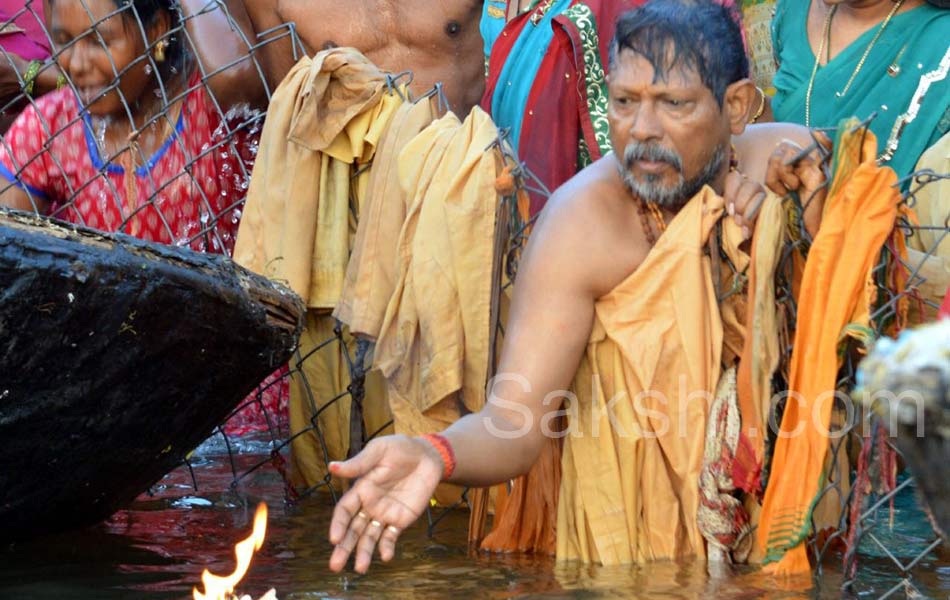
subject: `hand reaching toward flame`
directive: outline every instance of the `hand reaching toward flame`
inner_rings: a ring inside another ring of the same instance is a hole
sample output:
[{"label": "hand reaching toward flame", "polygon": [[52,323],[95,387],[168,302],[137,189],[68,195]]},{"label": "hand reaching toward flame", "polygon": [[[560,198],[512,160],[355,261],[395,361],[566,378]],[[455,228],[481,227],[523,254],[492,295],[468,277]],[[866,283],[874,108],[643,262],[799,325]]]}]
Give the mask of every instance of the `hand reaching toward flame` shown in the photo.
[{"label": "hand reaching toward flame", "polygon": [[385,563],[392,559],[399,534],[421,516],[441,479],[444,467],[441,457],[432,446],[421,440],[404,436],[388,436],[371,441],[361,453],[347,461],[330,463],[332,475],[357,480],[336,505],[330,527],[329,540],[335,547],[330,559],[330,569],[338,573],[344,568],[351,554],[356,551],[354,571],[364,574],[369,568],[374,550],[378,545],[380,557]]}]

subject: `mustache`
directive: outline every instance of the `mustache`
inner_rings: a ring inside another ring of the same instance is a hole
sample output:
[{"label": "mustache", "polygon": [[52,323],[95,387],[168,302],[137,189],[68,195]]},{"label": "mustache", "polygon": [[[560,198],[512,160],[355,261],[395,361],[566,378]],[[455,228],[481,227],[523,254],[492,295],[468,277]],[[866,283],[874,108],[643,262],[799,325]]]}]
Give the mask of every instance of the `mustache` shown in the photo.
[{"label": "mustache", "polygon": [[628,170],[633,167],[633,163],[640,160],[654,162],[665,162],[669,164],[678,171],[682,172],[682,159],[675,151],[655,144],[645,144],[634,142],[626,146],[624,150],[624,162],[625,166]]}]

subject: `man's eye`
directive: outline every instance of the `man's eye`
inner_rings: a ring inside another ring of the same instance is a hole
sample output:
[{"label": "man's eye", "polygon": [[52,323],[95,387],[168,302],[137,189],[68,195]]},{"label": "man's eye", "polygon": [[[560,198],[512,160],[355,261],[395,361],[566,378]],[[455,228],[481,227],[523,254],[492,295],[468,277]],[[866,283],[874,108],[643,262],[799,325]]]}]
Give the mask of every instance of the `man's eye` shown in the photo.
[{"label": "man's eye", "polygon": [[685,102],[679,99],[667,98],[666,101],[667,105],[676,108],[683,106]]}]

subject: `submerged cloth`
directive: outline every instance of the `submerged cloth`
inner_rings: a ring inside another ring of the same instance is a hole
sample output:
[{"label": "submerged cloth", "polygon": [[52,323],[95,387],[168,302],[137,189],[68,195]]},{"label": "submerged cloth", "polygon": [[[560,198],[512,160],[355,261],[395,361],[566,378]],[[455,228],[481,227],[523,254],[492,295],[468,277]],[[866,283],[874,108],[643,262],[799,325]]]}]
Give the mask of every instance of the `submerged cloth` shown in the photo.
[{"label": "submerged cloth", "polygon": [[810,568],[804,541],[809,532],[811,515],[824,477],[836,380],[840,362],[839,345],[847,327],[855,321],[867,319],[870,301],[869,284],[883,245],[894,227],[899,199],[894,171],[875,163],[877,141],[873,135],[854,127],[855,121],[841,123],[835,145],[834,174],[820,229],[809,251],[799,295],[799,314],[790,366],[789,395],[774,452],[759,525],[758,542],[764,550],[768,570],[781,574],[807,573]]},{"label": "submerged cloth", "polygon": [[[353,350],[353,340],[345,330],[336,338],[336,322],[329,313],[339,300],[355,227],[352,216],[359,216],[370,174],[369,165],[382,136],[402,102],[401,95],[386,92],[386,76],[354,49],[336,48],[299,61],[275,91],[271,101],[234,254],[236,262],[263,275],[284,282],[303,298],[308,308],[307,327],[300,341],[298,364],[292,364],[289,409],[292,440],[293,481],[298,486],[311,487],[328,481],[327,461],[345,459],[350,446],[350,399],[346,394],[349,379],[347,354]],[[371,434],[390,418],[383,391],[369,379],[363,406],[364,428]]]},{"label": "submerged cloth", "polygon": [[[514,133],[510,140],[519,157],[550,191],[556,189],[583,168],[610,150],[607,119],[607,94],[605,77],[609,46],[617,18],[624,12],[641,4],[643,0],[555,0],[551,3],[535,0],[528,10],[509,21],[494,40],[486,38],[486,46],[491,49],[486,90],[481,103],[482,108],[490,112],[499,129],[510,128]],[[535,193],[531,199],[531,212],[535,215],[543,206],[546,198]],[[482,31],[495,32],[498,27],[486,25]]]},{"label": "submerged cloth", "polygon": [[[709,259],[704,252],[710,233],[723,214],[724,201],[707,186],[680,211],[640,267],[595,304],[595,317],[590,340],[572,388],[579,401],[568,412],[570,434],[566,437],[558,512],[557,559],[576,559],[608,565],[706,554],[697,519],[699,507],[699,477],[703,459],[708,407],[720,377],[724,335]],[[742,236],[732,220],[724,220],[722,226],[725,247],[737,247]]]},{"label": "submerged cloth", "polygon": [[44,8],[41,0],[8,0],[0,0],[0,48],[5,51],[16,55],[26,60],[44,60],[50,57],[51,50],[50,40],[46,32],[44,17]]},{"label": "submerged cloth", "polygon": [[[397,279],[376,343],[374,363],[386,379],[388,396],[397,432],[413,434],[442,430],[465,413],[479,410],[484,404],[488,370],[492,280],[497,198],[494,187],[497,153],[486,150],[498,134],[487,113],[476,107],[462,124],[451,112],[431,124],[406,144],[399,156],[398,169],[400,184],[409,197],[407,208],[392,206],[397,213],[406,210],[396,249]],[[385,210],[377,217],[386,220]]]},{"label": "submerged cloth", "polygon": [[[126,233],[147,241],[188,246],[197,251],[230,253],[240,217],[239,209],[247,188],[246,173],[250,172],[256,135],[246,128],[237,129],[222,118],[196,72],[189,80],[191,90],[184,98],[178,116],[168,115],[169,137],[154,155],[148,158],[135,156],[136,163],[145,163],[129,175],[121,165],[102,160],[93,122],[70,87],[39,97],[19,115],[0,143],[0,176],[50,204],[49,216],[106,231]],[[230,150],[220,151],[222,143]]]},{"label": "submerged cloth", "polygon": [[[881,27],[872,27],[824,66],[817,70],[811,96],[811,127],[835,127],[841,119],[853,117],[863,120],[877,113],[870,127],[878,141],[877,153],[880,157],[892,143],[896,147],[893,157],[882,163],[893,168],[900,179],[911,171],[924,150],[932,145],[950,129],[950,11],[927,4],[894,16],[875,42],[866,59],[862,57]],[[773,108],[776,121],[805,123],[806,97],[815,57],[808,39],[806,24],[810,2],[805,0],[779,0],[773,24],[773,41],[778,68],[773,81],[776,89]],[[844,97],[837,97],[862,60],[863,64]],[[914,119],[901,128],[898,118],[906,113]]]}]

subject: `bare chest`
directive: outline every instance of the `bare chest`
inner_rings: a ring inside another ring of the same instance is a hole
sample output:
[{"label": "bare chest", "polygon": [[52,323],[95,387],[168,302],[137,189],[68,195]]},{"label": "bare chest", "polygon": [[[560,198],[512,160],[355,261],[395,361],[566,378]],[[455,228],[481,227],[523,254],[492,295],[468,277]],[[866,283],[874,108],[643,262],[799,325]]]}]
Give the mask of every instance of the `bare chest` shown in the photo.
[{"label": "bare chest", "polygon": [[277,9],[281,22],[295,22],[298,34],[309,53],[339,46],[355,47],[375,61],[382,62],[379,58],[388,58],[409,52],[424,53],[435,53],[456,48],[461,41],[478,34],[478,27],[481,3],[473,0],[415,0],[411,3],[394,0],[354,0],[343,2],[336,0],[278,0]]}]

